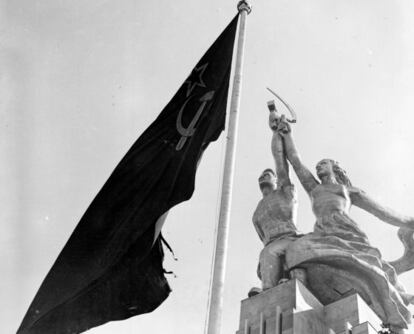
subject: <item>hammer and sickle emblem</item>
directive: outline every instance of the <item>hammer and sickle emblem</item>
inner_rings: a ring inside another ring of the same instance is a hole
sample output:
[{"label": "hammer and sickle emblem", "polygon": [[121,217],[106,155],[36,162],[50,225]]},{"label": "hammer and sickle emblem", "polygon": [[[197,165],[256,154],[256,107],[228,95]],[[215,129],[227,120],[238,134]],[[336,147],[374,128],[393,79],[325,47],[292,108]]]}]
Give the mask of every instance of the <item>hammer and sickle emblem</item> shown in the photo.
[{"label": "hammer and sickle emblem", "polygon": [[295,112],[291,106],[286,102],[277,94],[272,90],[270,88],[266,87],[268,91],[272,93],[287,109],[290,113],[292,117],[291,119],[285,119],[289,122],[292,123],[296,123],[297,121],[297,117]]},{"label": "hammer and sickle emblem", "polygon": [[177,130],[182,136],[179,141],[176,147],[177,151],[181,150],[187,140],[187,138],[193,136],[196,130],[195,126],[201,115],[208,101],[212,99],[214,95],[214,91],[209,91],[200,98],[199,101],[202,102],[197,111],[194,117],[189,124],[186,129],[182,124],[182,115],[185,108],[187,104],[191,98],[191,96],[187,98],[180,110],[176,122],[176,126]]}]

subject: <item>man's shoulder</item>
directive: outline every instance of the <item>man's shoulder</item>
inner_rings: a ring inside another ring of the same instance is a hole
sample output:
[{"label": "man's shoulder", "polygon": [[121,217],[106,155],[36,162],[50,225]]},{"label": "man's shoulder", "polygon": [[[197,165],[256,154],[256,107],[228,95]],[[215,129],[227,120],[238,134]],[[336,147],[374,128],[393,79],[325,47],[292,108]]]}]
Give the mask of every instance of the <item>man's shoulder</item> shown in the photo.
[{"label": "man's shoulder", "polygon": [[296,194],[296,188],[294,184],[281,184],[277,186],[277,187],[274,191],[275,194],[279,194],[283,195],[288,194]]}]

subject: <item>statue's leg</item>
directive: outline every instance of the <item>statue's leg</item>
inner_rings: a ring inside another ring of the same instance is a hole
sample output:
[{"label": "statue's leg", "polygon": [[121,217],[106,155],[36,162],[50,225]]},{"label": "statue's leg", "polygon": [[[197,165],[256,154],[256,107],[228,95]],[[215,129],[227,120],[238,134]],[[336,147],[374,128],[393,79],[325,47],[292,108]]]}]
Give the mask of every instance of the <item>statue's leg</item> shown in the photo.
[{"label": "statue's leg", "polygon": [[269,254],[263,258],[265,258],[262,265],[261,265],[262,287],[263,290],[269,289],[276,286],[278,282],[281,277],[282,267],[281,259],[277,256],[272,256]]},{"label": "statue's leg", "polygon": [[283,275],[283,264],[282,257],[284,253],[287,243],[282,240],[276,240],[266,246],[262,251],[260,257],[260,271],[262,282],[262,289],[264,290],[269,289],[276,286]]},{"label": "statue's leg", "polygon": [[300,281],[301,281],[306,287],[307,283],[306,269],[302,268],[295,268],[290,271],[290,276],[292,279],[296,279]]}]

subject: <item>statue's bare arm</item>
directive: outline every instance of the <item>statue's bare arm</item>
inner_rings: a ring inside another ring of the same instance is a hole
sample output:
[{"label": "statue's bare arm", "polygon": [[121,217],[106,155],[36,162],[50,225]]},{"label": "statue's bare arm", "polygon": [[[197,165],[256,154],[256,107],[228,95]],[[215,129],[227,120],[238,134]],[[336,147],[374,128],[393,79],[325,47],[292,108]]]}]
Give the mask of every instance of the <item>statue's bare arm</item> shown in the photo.
[{"label": "statue's bare arm", "polygon": [[414,229],[414,218],[398,214],[393,210],[389,208],[383,206],[370,197],[363,191],[355,187],[348,188],[351,200],[354,205],[372,214],[381,220],[389,224],[400,227],[404,227]]},{"label": "statue's bare arm", "polygon": [[291,131],[290,125],[282,118],[279,124],[278,131],[283,138],[284,147],[286,154],[287,158],[290,162],[302,185],[309,195],[319,183],[318,181],[309,170],[302,162],[299,154],[294,143]]},{"label": "statue's bare arm", "polygon": [[289,168],[286,156],[284,149],[283,140],[281,136],[275,131],[273,133],[271,145],[272,153],[275,161],[276,169],[277,180],[278,186],[282,186],[291,185],[289,174]]}]

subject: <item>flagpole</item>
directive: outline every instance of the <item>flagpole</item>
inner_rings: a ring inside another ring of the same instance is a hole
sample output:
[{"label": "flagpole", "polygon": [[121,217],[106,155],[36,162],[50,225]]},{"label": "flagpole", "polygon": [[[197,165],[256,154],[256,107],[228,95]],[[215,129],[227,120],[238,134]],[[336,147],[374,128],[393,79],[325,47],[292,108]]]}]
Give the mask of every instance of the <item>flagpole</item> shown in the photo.
[{"label": "flagpole", "polygon": [[239,19],[239,27],[235,66],[232,93],[231,97],[229,118],[225,158],[222,187],[220,210],[219,218],[216,235],[216,245],[214,254],[212,280],[211,282],[206,334],[219,334],[221,327],[221,318],[223,302],[223,297],[228,238],[233,177],[238,124],[239,107],[240,103],[242,79],[242,73],[244,50],[246,19],[247,15],[251,12],[251,7],[246,0],[242,0],[238,3]]}]

